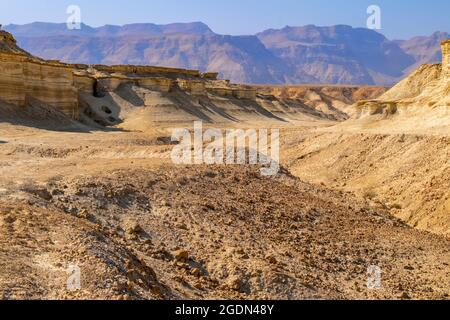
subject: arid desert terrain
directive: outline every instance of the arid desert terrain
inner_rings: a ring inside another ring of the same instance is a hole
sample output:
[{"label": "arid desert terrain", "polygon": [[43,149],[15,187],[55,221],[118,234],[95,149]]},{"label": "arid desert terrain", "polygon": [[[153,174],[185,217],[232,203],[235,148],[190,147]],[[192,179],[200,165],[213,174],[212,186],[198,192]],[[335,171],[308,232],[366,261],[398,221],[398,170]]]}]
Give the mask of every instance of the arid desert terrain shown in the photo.
[{"label": "arid desert terrain", "polygon": [[[423,66],[392,88],[355,86],[272,86],[240,85],[217,79],[217,75],[190,70],[135,66],[72,65],[39,59],[20,49],[10,34],[2,31],[0,37],[0,299],[440,299],[450,298],[450,42],[443,42],[444,63]],[[194,121],[202,121],[204,128],[280,129],[280,171],[276,176],[262,177],[259,165],[176,165],[171,161],[173,127],[192,129]],[[67,287],[68,268],[75,265],[81,271],[81,286],[74,291]],[[370,287],[372,267],[381,271],[379,287]]]}]

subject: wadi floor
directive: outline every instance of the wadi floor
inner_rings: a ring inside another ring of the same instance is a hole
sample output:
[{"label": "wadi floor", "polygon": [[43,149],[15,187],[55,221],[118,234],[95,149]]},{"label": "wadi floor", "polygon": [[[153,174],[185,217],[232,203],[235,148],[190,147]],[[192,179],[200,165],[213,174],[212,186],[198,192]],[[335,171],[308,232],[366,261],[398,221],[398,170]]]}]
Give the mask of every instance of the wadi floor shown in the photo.
[{"label": "wadi floor", "polygon": [[[283,125],[281,137],[282,171],[275,177],[261,177],[258,166],[175,166],[170,159],[170,131],[164,125],[144,132],[57,130],[2,122],[0,129],[0,299],[350,299],[450,299],[450,231],[449,168],[450,138],[445,135],[388,134],[336,127],[331,124]],[[77,265],[81,272],[81,289],[73,291],[67,289],[67,268]],[[380,288],[370,288],[376,274],[368,272],[375,267],[381,271]]]}]

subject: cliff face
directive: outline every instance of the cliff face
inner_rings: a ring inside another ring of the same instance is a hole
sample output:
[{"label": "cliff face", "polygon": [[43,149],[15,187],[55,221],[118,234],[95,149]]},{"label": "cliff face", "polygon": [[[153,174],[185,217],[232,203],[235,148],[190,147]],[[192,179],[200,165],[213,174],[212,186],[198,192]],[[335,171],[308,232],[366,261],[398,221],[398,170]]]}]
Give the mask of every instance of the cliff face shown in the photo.
[{"label": "cliff face", "polygon": [[443,60],[442,65],[443,63],[443,73],[447,75],[448,76],[450,76],[450,40],[445,40],[447,41],[442,42],[441,46],[442,48]]},{"label": "cliff face", "polygon": [[113,109],[108,100],[102,97],[110,95],[124,87],[134,86],[144,90],[157,92],[164,94],[179,90],[190,96],[200,96],[207,97],[209,93],[218,97],[244,99],[255,101],[257,96],[256,89],[237,85],[232,85],[227,81],[217,80],[217,73],[209,73],[203,74],[196,70],[147,66],[119,65],[112,66],[100,65],[66,64],[55,61],[45,61],[31,55],[17,47],[15,39],[9,33],[2,31],[0,35],[0,100],[20,107],[24,107],[35,100],[46,104],[64,113],[74,119],[79,119],[82,113],[87,114],[97,122],[103,125],[114,125],[120,120],[103,111]]},{"label": "cliff face", "polygon": [[55,62],[47,62],[34,57],[17,47],[14,39],[8,32],[0,31],[0,99],[8,103],[23,107],[29,102],[34,99],[54,107],[72,117],[77,118],[78,110],[78,105],[77,92],[73,84],[73,68],[67,65]]},{"label": "cliff face", "polygon": [[414,129],[422,128],[428,130],[434,129],[448,131],[450,123],[450,39],[441,43],[442,51],[442,64],[427,64],[423,65],[410,75],[377,99],[376,100],[362,101],[358,102],[356,106],[357,114],[358,118],[365,118],[374,120],[387,119],[393,120],[384,122],[385,126],[391,123],[401,123],[405,128]]},{"label": "cliff face", "polygon": [[12,25],[4,27],[16,36],[20,45],[34,54],[47,59],[57,59],[69,63],[104,64],[131,64],[156,65],[193,69],[218,71],[222,77],[241,83],[264,84],[320,83],[354,85],[363,84],[392,85],[424,63],[438,63],[441,59],[439,42],[449,37],[447,33],[439,32],[427,37],[418,37],[404,41],[391,41],[375,31],[362,28],[353,28],[345,25],[327,27],[309,26],[267,30],[252,36],[228,36],[216,34],[203,24],[180,24],[161,26],[146,24],[92,28],[83,24],[81,30],[67,30],[65,24],[34,23],[27,25]]},{"label": "cliff face", "polygon": [[[18,48],[14,39],[9,33],[2,31],[0,45],[0,101],[25,109],[29,105],[33,106],[36,101],[44,104],[86,124],[93,126],[118,126],[142,129],[154,122],[194,121],[199,120],[215,123],[241,121],[259,119],[263,121],[296,121],[300,119],[329,120],[342,120],[347,118],[347,108],[353,101],[352,95],[357,88],[336,87],[332,88],[322,87],[318,92],[311,88],[294,88],[297,94],[291,95],[278,94],[274,91],[257,86],[233,84],[226,80],[217,80],[218,73],[204,73],[194,70],[148,66],[120,65],[109,66],[103,65],[68,64],[57,61],[48,61],[37,58]],[[384,89],[379,87],[374,94],[366,97],[378,96]],[[130,120],[140,112],[138,121]]]},{"label": "cliff face", "polygon": [[168,93],[175,85],[179,85],[189,92],[200,94],[206,94],[205,81],[215,81],[217,74],[206,74],[204,78],[200,71],[158,67],[125,65],[111,66],[97,65],[93,66],[64,64],[57,61],[46,61],[35,57],[18,47],[15,40],[11,34],[0,30],[0,100],[24,108],[27,104],[37,101],[44,103],[58,110],[75,119],[79,118],[80,114],[79,103],[79,95],[83,92],[93,95],[115,91],[121,84],[133,84],[151,90],[155,90]]}]

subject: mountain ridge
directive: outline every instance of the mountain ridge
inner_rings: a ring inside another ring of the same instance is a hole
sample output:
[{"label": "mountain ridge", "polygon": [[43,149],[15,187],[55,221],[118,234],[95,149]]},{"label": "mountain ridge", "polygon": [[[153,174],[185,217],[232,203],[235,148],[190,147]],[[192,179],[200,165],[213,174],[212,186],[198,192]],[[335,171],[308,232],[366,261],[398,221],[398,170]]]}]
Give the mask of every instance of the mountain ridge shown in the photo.
[{"label": "mountain ridge", "polygon": [[38,22],[25,25],[9,25],[4,28],[13,34],[21,47],[33,54],[44,58],[73,63],[100,64],[132,64],[165,66],[200,70],[204,72],[219,71],[220,77],[241,83],[268,84],[293,84],[314,83],[337,84],[374,85],[390,86],[405,77],[420,64],[438,62],[440,58],[440,41],[449,35],[444,32],[438,32],[428,37],[417,37],[406,40],[389,40],[384,35],[372,30],[342,25],[323,27],[312,25],[297,27],[288,26],[281,29],[269,29],[255,35],[219,35],[202,22],[166,24],[138,23],[121,26],[109,25],[93,28],[82,23],[82,30],[69,30],[64,23],[49,23]]}]

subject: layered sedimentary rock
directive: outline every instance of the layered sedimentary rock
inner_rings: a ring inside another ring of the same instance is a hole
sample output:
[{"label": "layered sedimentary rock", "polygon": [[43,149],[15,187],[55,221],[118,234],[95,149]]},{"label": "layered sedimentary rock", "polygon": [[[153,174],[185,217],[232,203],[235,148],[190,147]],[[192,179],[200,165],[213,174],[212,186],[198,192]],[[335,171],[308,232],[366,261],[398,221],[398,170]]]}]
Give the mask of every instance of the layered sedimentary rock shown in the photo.
[{"label": "layered sedimentary rock", "polygon": [[177,83],[180,88],[194,95],[204,95],[206,94],[206,90],[205,81],[199,80],[195,80],[177,79]]},{"label": "layered sedimentary rock", "polygon": [[[450,124],[450,39],[441,43],[443,57],[442,64],[427,64],[423,65],[410,75],[384,94],[375,100],[361,101],[356,104],[356,111],[357,118],[365,118],[377,120],[389,118],[395,121],[401,121],[410,118],[408,123],[413,124],[411,128],[423,127],[423,129],[449,128]],[[410,124],[403,124],[406,126]]]},{"label": "layered sedimentary rock", "polygon": [[59,62],[44,61],[34,57],[17,47],[14,39],[8,32],[0,31],[0,99],[8,103],[14,104],[23,107],[29,102],[34,99],[54,107],[72,117],[77,118],[78,112],[78,101],[76,88],[73,85],[74,81],[73,76],[73,67]]},{"label": "layered sedimentary rock", "polygon": [[48,61],[36,58],[18,47],[12,35],[4,31],[0,31],[0,100],[17,106],[24,107],[34,99],[56,109],[77,120],[80,114],[79,105],[79,93],[86,93],[94,96],[115,91],[122,85],[134,85],[150,90],[167,93],[177,86],[183,90],[194,95],[207,95],[206,83],[215,83],[218,73],[210,73],[202,74],[196,70],[147,66],[120,65],[112,66],[100,65],[66,64],[55,61]]},{"label": "layered sedimentary rock", "polygon": [[6,54],[0,53],[0,99],[8,103],[9,103],[21,106],[25,106],[25,92],[24,71],[24,67],[23,62],[18,59],[13,60],[11,56]]},{"label": "layered sedimentary rock", "polygon": [[443,59],[443,72],[448,76],[450,76],[450,40],[445,40],[447,41],[442,42],[441,47],[442,47]]},{"label": "layered sedimentary rock", "polygon": [[142,127],[146,122],[141,119],[147,118],[153,121],[172,121],[201,120],[210,122],[219,121],[234,121],[258,117],[262,119],[281,120],[285,116],[294,122],[297,118],[312,117],[316,119],[339,120],[347,118],[341,107],[350,104],[345,94],[347,88],[323,88],[323,90],[338,90],[336,99],[332,98],[335,94],[325,93],[318,98],[312,90],[306,89],[306,97],[289,97],[285,98],[266,93],[260,86],[238,85],[226,80],[217,79],[218,73],[202,73],[196,70],[147,66],[121,65],[108,66],[104,65],[66,64],[56,61],[48,61],[37,58],[18,48],[13,37],[6,32],[0,32],[0,100],[24,108],[35,100],[39,101],[89,125],[119,125],[126,121],[133,112],[140,112],[141,120],[131,124],[133,128]]}]

